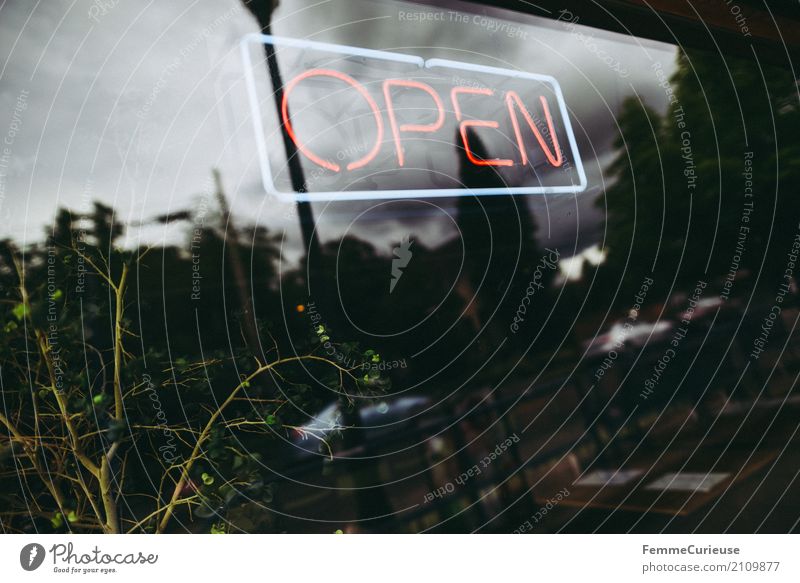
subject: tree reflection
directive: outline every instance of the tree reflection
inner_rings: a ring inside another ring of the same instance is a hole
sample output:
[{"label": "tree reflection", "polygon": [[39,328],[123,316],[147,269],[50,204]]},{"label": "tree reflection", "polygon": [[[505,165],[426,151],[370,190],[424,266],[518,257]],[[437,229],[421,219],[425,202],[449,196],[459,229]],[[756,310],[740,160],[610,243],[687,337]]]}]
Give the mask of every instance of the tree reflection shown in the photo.
[{"label": "tree reflection", "polygon": [[[626,290],[634,289],[649,271],[655,275],[662,299],[674,283],[683,289],[704,278],[719,286],[728,275],[733,263],[738,263],[733,296],[751,293],[749,277],[772,287],[785,263],[785,253],[797,231],[800,204],[793,194],[800,183],[800,165],[795,137],[800,121],[795,81],[787,70],[744,59],[728,60],[708,53],[680,52],[677,71],[670,81],[675,98],[662,116],[633,96],[624,102],[618,118],[621,131],[614,144],[619,153],[609,171],[616,181],[597,203],[607,211],[607,260],[600,273],[607,280],[621,279]],[[741,238],[741,262],[733,262]]]}]

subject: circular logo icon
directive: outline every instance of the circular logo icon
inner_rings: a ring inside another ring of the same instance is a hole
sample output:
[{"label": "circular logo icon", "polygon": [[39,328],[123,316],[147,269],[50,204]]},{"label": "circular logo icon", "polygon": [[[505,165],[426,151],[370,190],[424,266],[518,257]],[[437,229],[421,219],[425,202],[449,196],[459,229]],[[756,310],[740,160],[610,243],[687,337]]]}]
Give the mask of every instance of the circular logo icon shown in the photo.
[{"label": "circular logo icon", "polygon": [[45,558],[45,550],[43,546],[37,543],[30,543],[23,547],[20,553],[20,563],[23,569],[27,571],[33,571],[40,567]]}]

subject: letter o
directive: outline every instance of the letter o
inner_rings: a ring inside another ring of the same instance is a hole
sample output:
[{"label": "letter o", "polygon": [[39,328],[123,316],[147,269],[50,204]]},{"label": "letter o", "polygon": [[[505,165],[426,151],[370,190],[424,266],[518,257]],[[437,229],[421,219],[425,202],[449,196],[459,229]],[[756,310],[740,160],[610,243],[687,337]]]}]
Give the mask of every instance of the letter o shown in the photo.
[{"label": "letter o", "polygon": [[382,145],[384,131],[382,118],[377,104],[364,87],[353,78],[341,72],[329,69],[312,69],[301,74],[292,79],[285,87],[281,108],[281,113],[284,126],[291,139],[302,153],[317,164],[338,173],[341,169],[339,165],[324,159],[316,155],[304,144],[300,142],[295,134],[289,118],[288,107],[288,99],[289,95],[299,82],[312,76],[326,76],[341,80],[350,85],[358,91],[370,107],[376,122],[377,134],[374,146],[364,157],[347,165],[347,170],[354,170],[362,167],[369,163],[376,156]]}]

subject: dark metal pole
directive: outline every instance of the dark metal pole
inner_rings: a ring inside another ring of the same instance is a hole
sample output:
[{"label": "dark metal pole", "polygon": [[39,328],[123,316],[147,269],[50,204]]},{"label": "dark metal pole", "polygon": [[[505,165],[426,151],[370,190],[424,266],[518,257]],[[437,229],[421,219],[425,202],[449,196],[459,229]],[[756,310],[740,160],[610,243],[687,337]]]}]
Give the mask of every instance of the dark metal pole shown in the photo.
[{"label": "dark metal pole", "polygon": [[[321,259],[321,250],[318,239],[314,233],[315,225],[313,213],[310,202],[297,201],[297,207],[304,247],[306,252],[308,274],[311,272],[310,264]],[[281,131],[292,187],[296,193],[306,193],[307,187],[297,148],[286,131]],[[265,45],[265,52],[276,108],[278,112],[278,119],[282,119],[280,110],[283,97],[283,84],[274,47],[270,45]],[[243,0],[246,6],[256,18],[263,34],[271,34],[271,16],[277,2],[270,0],[263,1]]]},{"label": "dark metal pole", "polygon": [[[297,206],[303,240],[306,253],[307,284],[308,290],[312,289],[312,273],[317,269],[321,269],[322,254],[318,238],[315,235],[315,224],[311,204],[307,202],[297,201]],[[391,516],[392,509],[383,487],[378,485],[370,488],[358,488],[355,494],[360,518],[365,520],[379,516]],[[292,187],[295,192],[301,193],[306,192],[307,188],[296,145],[283,127],[281,132],[287,159]],[[283,84],[274,47],[270,45],[265,45],[266,59],[279,120],[281,117],[281,106],[283,99]],[[242,0],[257,19],[263,33],[271,35],[271,16],[276,3],[272,0]],[[348,460],[344,465],[354,476],[357,484],[380,484],[376,466],[360,464],[354,460]],[[360,413],[357,409],[353,411],[345,411],[345,417],[351,428],[346,439],[350,447],[357,448],[366,446],[363,433]],[[321,286],[314,296],[323,306],[326,305],[325,288]],[[329,313],[328,321],[332,320]]]}]

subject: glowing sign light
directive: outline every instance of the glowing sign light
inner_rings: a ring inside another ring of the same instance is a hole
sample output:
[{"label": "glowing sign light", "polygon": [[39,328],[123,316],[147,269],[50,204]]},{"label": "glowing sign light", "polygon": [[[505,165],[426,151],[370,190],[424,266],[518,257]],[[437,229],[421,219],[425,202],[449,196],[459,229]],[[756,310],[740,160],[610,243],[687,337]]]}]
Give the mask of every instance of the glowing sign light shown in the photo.
[{"label": "glowing sign light", "polygon": [[335,172],[341,171],[339,165],[320,158],[311,152],[297,137],[293,131],[288,112],[288,99],[293,88],[304,79],[315,76],[326,76],[341,80],[353,86],[367,102],[373,113],[378,131],[374,146],[368,154],[357,161],[349,163],[346,169],[353,170],[363,167],[376,156],[381,146],[383,135],[383,124],[381,114],[376,103],[363,86],[349,76],[337,71],[324,69],[315,69],[303,73],[292,79],[285,88],[281,106],[281,114],[284,127],[300,151],[317,164]]},{"label": "glowing sign light", "polygon": [[[586,188],[586,177],[561,89],[554,77],[441,59],[427,59],[403,54],[265,35],[249,35],[241,42],[264,186],[268,192],[287,200],[339,200],[451,196],[470,194],[534,194],[580,192]],[[277,113],[272,91],[259,91],[256,66],[266,69],[263,61],[254,62],[251,52],[253,44],[274,46],[285,81]],[[297,148],[306,181],[305,192],[294,192],[287,181],[287,160],[280,148],[280,132],[285,132]],[[461,183],[464,164],[483,168],[494,177],[479,184]]]},{"label": "glowing sign light", "polygon": [[[390,79],[383,82],[383,90],[393,134],[399,166],[404,166],[404,158],[403,149],[401,145],[400,132],[434,132],[440,129],[444,122],[445,112],[439,95],[428,85],[424,83],[411,80]],[[438,114],[436,122],[429,124],[404,124],[398,127],[391,94],[391,86],[412,87],[417,88],[426,92],[431,96],[437,106]]]}]

